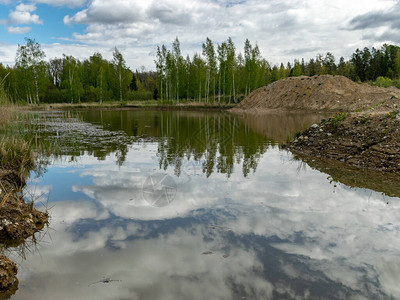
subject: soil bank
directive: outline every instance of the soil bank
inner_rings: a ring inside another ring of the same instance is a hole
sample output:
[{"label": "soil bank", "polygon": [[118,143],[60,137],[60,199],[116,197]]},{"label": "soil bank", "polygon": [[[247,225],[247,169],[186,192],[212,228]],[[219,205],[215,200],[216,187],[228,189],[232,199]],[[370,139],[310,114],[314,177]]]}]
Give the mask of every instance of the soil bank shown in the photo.
[{"label": "soil bank", "polygon": [[100,105],[99,103],[85,103],[69,104],[65,103],[55,104],[46,104],[38,106],[30,106],[25,108],[28,110],[74,110],[151,110],[172,111],[170,110],[179,111],[222,111],[230,109],[236,106],[236,104],[222,103],[220,104],[212,102],[208,103],[188,102],[181,103],[168,105],[169,104],[149,103],[151,104],[130,102],[122,105],[116,102],[114,103],[105,103]]},{"label": "soil bank", "polygon": [[307,157],[319,158],[323,158],[340,161],[354,167],[388,172],[400,175],[400,114],[397,110],[389,113],[361,114],[353,113],[347,116],[342,114],[323,121],[319,124],[315,124],[295,138],[292,142],[284,146],[296,154]]},{"label": "soil bank", "polygon": [[[15,172],[0,169],[0,244],[2,252],[9,247],[15,247],[23,243],[25,239],[43,228],[48,221],[48,214],[37,210],[33,207],[33,203],[26,203],[22,195],[22,189],[26,182]],[[8,299],[11,295],[15,293],[18,288],[18,281],[16,277],[17,271],[17,267],[15,263],[11,261],[4,255],[0,255],[0,299]]]}]

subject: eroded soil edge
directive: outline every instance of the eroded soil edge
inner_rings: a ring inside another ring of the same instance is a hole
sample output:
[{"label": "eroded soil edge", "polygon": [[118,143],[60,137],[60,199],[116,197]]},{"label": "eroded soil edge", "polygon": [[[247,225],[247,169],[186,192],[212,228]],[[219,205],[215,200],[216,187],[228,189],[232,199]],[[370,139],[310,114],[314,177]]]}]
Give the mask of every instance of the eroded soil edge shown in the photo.
[{"label": "eroded soil edge", "polygon": [[305,131],[300,134],[291,142],[284,146],[294,153],[304,157],[308,157],[328,159],[339,161],[351,166],[366,169],[388,172],[400,175],[400,111],[390,111],[392,112],[370,113],[364,113],[338,114],[327,120],[323,120],[319,125],[315,124]]},{"label": "eroded soil edge", "polygon": [[[22,189],[25,184],[24,179],[21,179],[19,175],[14,172],[0,169],[0,243],[2,252],[9,247],[15,247],[23,243],[26,238],[41,230],[48,221],[48,213],[39,211],[33,207],[33,203],[26,203],[22,195]],[[18,281],[16,277],[17,271],[17,267],[15,263],[11,261],[4,255],[0,255],[0,299],[8,299],[11,295],[15,293],[18,288]]]}]

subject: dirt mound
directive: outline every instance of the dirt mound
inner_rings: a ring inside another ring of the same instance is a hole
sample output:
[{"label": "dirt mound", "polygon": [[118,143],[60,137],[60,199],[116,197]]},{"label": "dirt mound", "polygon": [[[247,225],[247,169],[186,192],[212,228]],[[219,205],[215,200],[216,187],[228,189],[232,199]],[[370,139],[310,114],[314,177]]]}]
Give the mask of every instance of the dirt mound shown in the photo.
[{"label": "dirt mound", "polygon": [[396,88],[386,88],[374,87],[367,84],[358,84],[343,76],[322,75],[310,77],[303,76],[287,78],[273,83],[265,87],[262,87],[254,91],[247,97],[236,107],[231,111],[238,112],[255,113],[273,109],[296,110],[323,111],[364,111],[370,109],[381,111],[387,111],[395,109],[400,106],[400,90]]}]

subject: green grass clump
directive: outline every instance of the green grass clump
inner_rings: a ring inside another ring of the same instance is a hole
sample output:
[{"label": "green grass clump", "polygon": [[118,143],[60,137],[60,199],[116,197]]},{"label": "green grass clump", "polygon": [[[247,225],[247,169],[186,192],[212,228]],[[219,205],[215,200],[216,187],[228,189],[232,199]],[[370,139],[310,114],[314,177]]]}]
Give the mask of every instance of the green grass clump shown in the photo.
[{"label": "green grass clump", "polygon": [[391,111],[393,112],[388,112],[387,114],[388,118],[390,118],[394,119],[398,116],[399,112],[397,111]]},{"label": "green grass clump", "polygon": [[18,174],[22,177],[28,174],[30,170],[34,168],[34,157],[31,145],[18,134],[14,131],[15,122],[19,120],[21,116],[20,112],[11,106],[1,106],[0,109],[0,169],[3,169],[16,172]]},{"label": "green grass clump", "polygon": [[368,121],[368,116],[362,115],[364,116],[359,116],[358,121],[359,124],[366,124]]},{"label": "green grass clump", "polygon": [[337,127],[337,125],[347,117],[347,115],[346,113],[338,112],[334,115],[327,121],[331,122],[329,123],[335,127]]},{"label": "green grass clump", "polygon": [[31,145],[26,141],[17,138],[11,137],[0,137],[0,168],[2,169],[11,170],[16,172],[22,176],[27,174],[30,170],[34,168],[34,157]]}]

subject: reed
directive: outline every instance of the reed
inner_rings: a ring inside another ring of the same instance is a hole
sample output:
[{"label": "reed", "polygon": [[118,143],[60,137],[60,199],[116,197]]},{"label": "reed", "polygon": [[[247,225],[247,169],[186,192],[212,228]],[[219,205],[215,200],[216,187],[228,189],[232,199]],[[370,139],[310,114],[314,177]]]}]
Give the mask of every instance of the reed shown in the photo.
[{"label": "reed", "polygon": [[22,176],[27,174],[30,170],[34,168],[34,157],[31,145],[26,141],[19,138],[13,137],[0,137],[0,168],[2,169],[14,171]]},{"label": "reed", "polygon": [[18,174],[22,178],[27,175],[32,168],[34,168],[35,162],[33,152],[29,142],[28,142],[17,132],[21,131],[15,130],[19,125],[17,121],[21,120],[23,118],[23,114],[15,107],[10,105],[2,105],[0,108],[0,169],[12,171]]},{"label": "reed", "polygon": [[4,129],[5,128],[10,124],[18,119],[18,114],[16,110],[16,109],[11,106],[1,106],[0,109],[0,130]]}]

